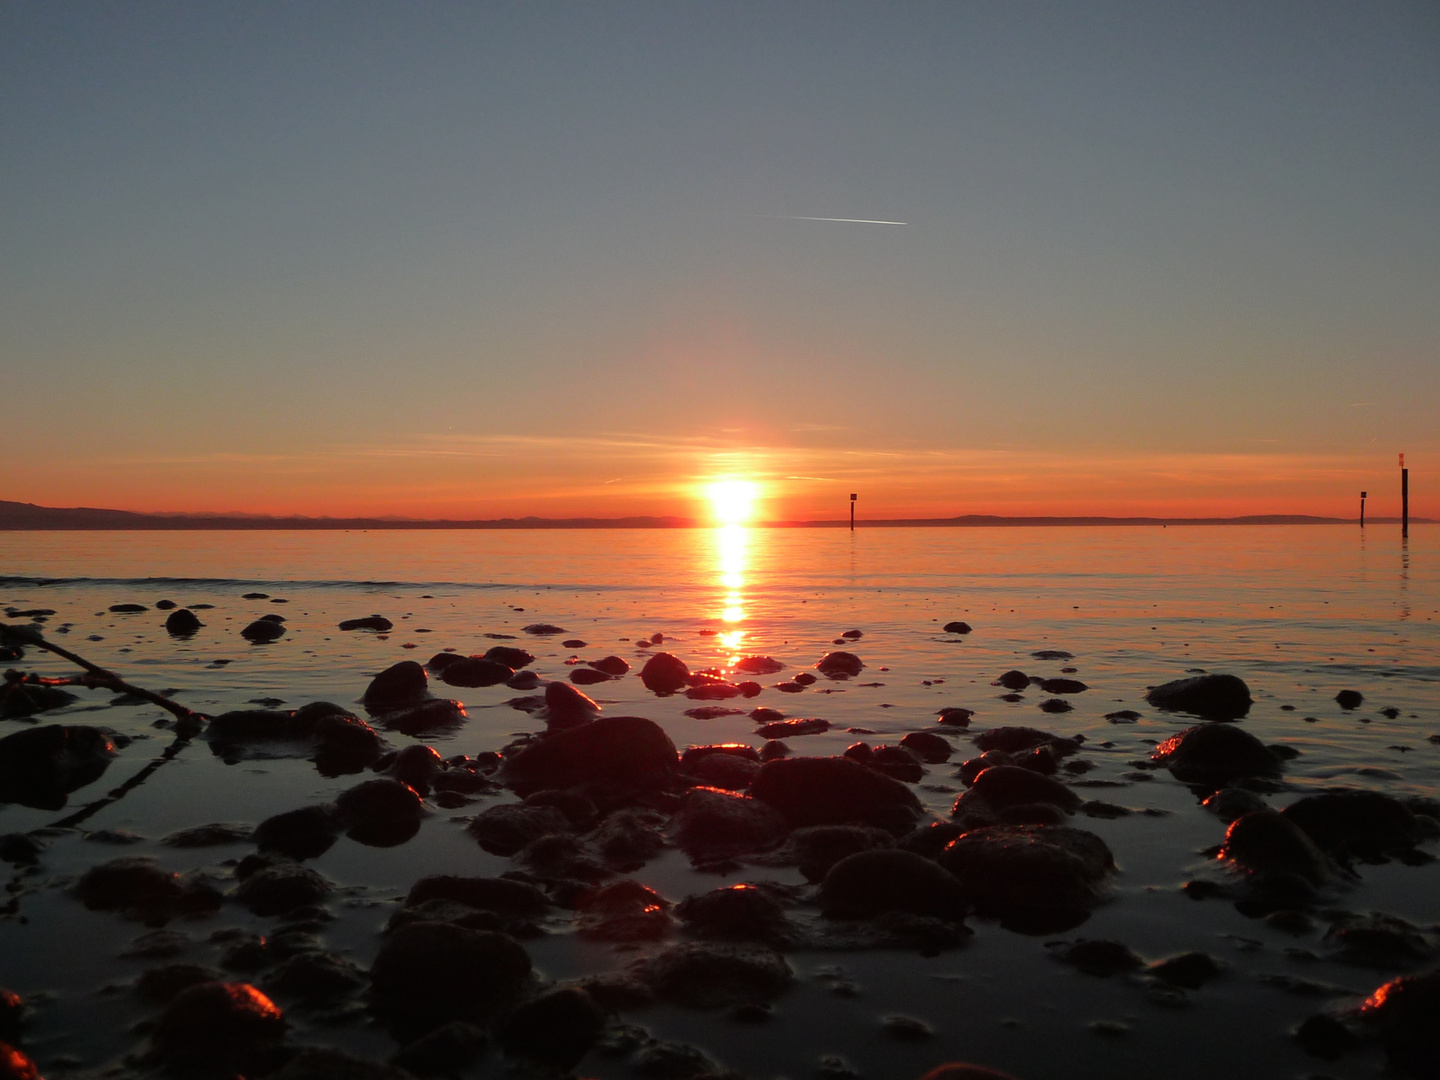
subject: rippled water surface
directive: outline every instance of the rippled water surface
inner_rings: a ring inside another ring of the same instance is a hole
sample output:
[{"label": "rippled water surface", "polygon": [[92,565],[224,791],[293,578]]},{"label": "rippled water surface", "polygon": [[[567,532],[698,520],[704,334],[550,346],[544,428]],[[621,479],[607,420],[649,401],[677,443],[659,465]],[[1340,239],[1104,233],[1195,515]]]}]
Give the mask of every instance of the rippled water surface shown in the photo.
[{"label": "rippled water surface", "polygon": [[[354,704],[372,674],[400,659],[482,651],[505,634],[537,653],[542,677],[565,678],[569,661],[619,654],[638,668],[652,634],[696,670],[762,652],[788,665],[753,703],[831,721],[830,732],[790,740],[795,752],[831,755],[856,740],[895,742],[949,705],[975,709],[972,731],[1019,723],[1086,738],[1087,779],[1117,784],[1086,796],[1166,814],[1076,820],[1111,844],[1121,869],[1114,898],[1068,936],[1117,938],[1151,958],[1196,948],[1225,960],[1229,971],[1178,1006],[1159,1004],[1132,983],[1087,977],[1052,960],[1044,942],[975,918],[969,946],[931,958],[899,952],[791,954],[798,978],[766,1027],[734,1025],[713,1014],[658,1007],[627,1017],[666,1038],[695,1043],[732,1068],[753,1076],[814,1076],[830,1054],[864,1077],[911,1077],[944,1060],[971,1059],[1029,1078],[1260,1075],[1379,1076],[1384,1063],[1369,1051],[1329,1064],[1306,1058],[1286,1032],[1328,1002],[1283,992],[1261,977],[1281,973],[1367,992],[1396,972],[1336,964],[1318,929],[1294,935],[1245,916],[1224,900],[1193,902],[1178,887],[1201,871],[1226,826],[1164,771],[1136,772],[1155,744],[1190,722],[1146,707],[1145,688],[1199,668],[1243,676],[1257,702],[1243,724],[1262,739],[1298,749],[1274,806],[1327,786],[1367,787],[1403,796],[1435,796],[1440,764],[1440,587],[1433,527],[1416,527],[1404,542],[1394,527],[1154,528],[369,532],[0,533],[0,603],[14,610],[53,609],[43,632],[94,662],[211,715],[262,698]],[[119,955],[145,927],[84,908],[64,890],[70,875],[120,854],[147,854],[180,871],[209,867],[222,876],[250,845],[184,851],[157,843],[170,831],[207,822],[249,822],[333,796],[357,778],[324,779],[303,759],[224,763],[198,741],[80,827],[51,835],[39,868],[16,872],[11,909],[0,923],[0,982],[35,1001],[27,1043],[48,1075],[99,1073],[140,1041],[131,1028],[153,1011],[125,988],[147,963]],[[414,879],[429,873],[498,874],[510,864],[479,849],[461,827],[482,805],[434,812],[409,844],[381,850],[343,840],[311,864],[344,886],[325,944],[367,964],[380,928]],[[135,738],[108,771],[58,812],[0,806],[0,834],[37,830],[111,791],[169,745],[160,709],[83,691],[81,700],[42,719],[101,725]],[[1440,870],[1395,863],[1366,868],[1329,898],[1334,909],[1391,912],[1428,929],[1440,921]],[[662,723],[677,744],[760,740],[744,714],[700,721],[684,714],[696,702],[650,695],[632,674],[591,689],[607,711],[640,714]],[[505,703],[516,691],[501,687],[443,692],[465,702],[469,723],[434,744],[445,755],[495,750],[537,723]],[[545,975],[557,978],[623,965],[632,954],[578,940],[561,925],[527,947]],[[1089,686],[1062,715],[1040,713],[1038,690],[1008,703],[990,682],[1009,667],[1049,678],[1065,666]],[[786,695],[772,685],[811,666],[845,630],[861,630],[862,677]],[[674,900],[747,876],[799,881],[794,871],[747,871],[727,879],[698,873],[671,850],[636,875]],[[295,1014],[296,1039],[385,1056],[395,1046],[360,1014],[322,1025]],[[212,932],[267,923],[228,905],[219,916],[186,925],[192,962],[214,964]],[[962,787],[952,767],[972,751],[963,736],[951,765],[932,766],[917,793],[941,817]],[[154,603],[213,604],[193,639],[171,640]],[[899,1043],[879,1031],[883,1015],[918,1016],[935,1029],[932,1040]],[[284,615],[287,635],[271,645],[248,645],[238,629],[270,612]],[[337,622],[378,612],[395,621],[393,633],[339,632]],[[22,666],[49,676],[71,673],[64,661],[31,653]],[[627,1076],[623,1062],[592,1058],[582,1071]],[[1333,700],[1341,688],[1361,691],[1364,704],[1347,712]],[[1104,715],[1128,707],[1143,714],[1136,724],[1111,724]],[[490,1053],[475,1075],[500,1075],[505,1059]],[[566,632],[537,638],[522,628],[544,621]],[[965,637],[941,632],[951,619],[974,626]],[[1039,650],[1067,650],[1073,661],[1034,659]],[[148,607],[135,615],[108,612],[123,601]]]}]

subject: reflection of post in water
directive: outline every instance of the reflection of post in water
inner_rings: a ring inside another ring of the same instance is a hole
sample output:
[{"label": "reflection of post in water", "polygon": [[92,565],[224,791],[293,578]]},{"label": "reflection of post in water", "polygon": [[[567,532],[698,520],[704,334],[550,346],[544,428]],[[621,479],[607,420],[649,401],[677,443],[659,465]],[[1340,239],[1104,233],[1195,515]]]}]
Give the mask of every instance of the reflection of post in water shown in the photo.
[{"label": "reflection of post in water", "polygon": [[1399,583],[1400,599],[1400,619],[1408,619],[1411,614],[1408,594],[1409,568],[1408,536],[1402,534]]},{"label": "reflection of post in water", "polygon": [[740,524],[729,524],[716,528],[718,581],[721,591],[721,609],[718,616],[727,627],[719,636],[726,648],[734,650],[739,648],[744,632],[740,625],[746,618],[744,588],[748,557],[749,531]]}]

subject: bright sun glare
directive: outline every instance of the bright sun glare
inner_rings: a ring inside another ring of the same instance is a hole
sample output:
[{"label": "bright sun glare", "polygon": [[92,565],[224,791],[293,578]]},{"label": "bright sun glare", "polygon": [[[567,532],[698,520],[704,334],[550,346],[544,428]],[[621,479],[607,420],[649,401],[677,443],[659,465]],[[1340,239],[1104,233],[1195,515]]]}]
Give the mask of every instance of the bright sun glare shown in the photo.
[{"label": "bright sun glare", "polygon": [[757,485],[751,481],[731,479],[713,481],[708,488],[716,519],[723,524],[742,524],[751,518],[758,491]]}]

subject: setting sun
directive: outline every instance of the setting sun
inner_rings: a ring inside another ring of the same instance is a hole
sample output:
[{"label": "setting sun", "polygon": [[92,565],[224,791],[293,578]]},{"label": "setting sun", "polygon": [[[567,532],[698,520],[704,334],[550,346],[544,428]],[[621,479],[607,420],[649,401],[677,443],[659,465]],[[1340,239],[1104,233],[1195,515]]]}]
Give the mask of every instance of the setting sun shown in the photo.
[{"label": "setting sun", "polygon": [[740,524],[749,520],[753,513],[754,503],[758,494],[758,486],[753,482],[744,480],[726,479],[716,481],[710,484],[708,490],[716,519],[723,524]]}]

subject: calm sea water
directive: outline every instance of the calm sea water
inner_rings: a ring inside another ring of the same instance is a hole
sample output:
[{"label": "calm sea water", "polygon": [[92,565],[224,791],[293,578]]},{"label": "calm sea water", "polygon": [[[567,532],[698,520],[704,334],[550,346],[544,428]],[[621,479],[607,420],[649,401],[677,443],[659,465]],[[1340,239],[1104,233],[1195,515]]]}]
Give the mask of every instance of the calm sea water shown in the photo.
[{"label": "calm sea water", "polygon": [[[1402,795],[1435,795],[1440,780],[1440,579],[1434,528],[1418,526],[1404,542],[1395,527],[1153,528],[381,532],[0,533],[0,605],[55,610],[44,631],[89,659],[211,714],[261,698],[354,703],[373,673],[404,657],[422,661],[444,648],[476,653],[508,634],[536,653],[541,676],[564,678],[569,660],[620,654],[638,667],[646,654],[635,642],[656,633],[694,669],[764,652],[789,665],[771,684],[813,664],[844,630],[860,629],[864,678],[791,695],[768,689],[755,703],[832,721],[830,733],[791,740],[797,753],[836,754],[856,738],[893,742],[952,704],[976,710],[972,730],[1019,723],[1086,737],[1092,777],[1123,782],[1098,797],[1163,814],[1078,822],[1108,840],[1122,869],[1115,898],[1070,936],[1118,938],[1152,958],[1201,948],[1231,968],[1182,1009],[1162,1007],[1124,981],[1092,979],[1052,961],[1042,942],[976,919],[970,946],[929,959],[906,953],[794,954],[798,982],[764,1030],[730,1025],[712,1015],[658,1007],[631,1017],[663,1037],[693,1042],[750,1076],[814,1076],[823,1055],[839,1055],[864,1077],[909,1077],[950,1058],[977,1060],[1029,1078],[1308,1074],[1316,1070],[1285,1033],[1326,1002],[1278,991],[1261,976],[1286,973],[1368,992],[1391,974],[1331,962],[1320,934],[1292,935],[1245,917],[1224,901],[1193,903],[1179,891],[1226,827],[1163,771],[1135,780],[1133,763],[1187,723],[1144,706],[1145,688],[1197,668],[1242,675],[1258,702],[1244,724],[1263,740],[1296,747],[1277,806],[1321,787],[1366,787]],[[249,846],[181,851],[157,843],[172,830],[212,821],[250,822],[333,795],[356,778],[322,779],[305,760],[223,763],[198,742],[79,830],[54,836],[16,911],[0,922],[0,984],[38,998],[29,1043],[48,1075],[96,1073],[137,1043],[131,1027],[153,1011],[124,988],[146,964],[120,955],[143,927],[84,909],[63,890],[73,874],[119,854],[147,854],[178,870],[224,867]],[[497,874],[510,867],[466,838],[464,810],[437,810],[408,845],[380,850],[342,841],[312,864],[345,887],[326,944],[367,964],[379,930],[409,884],[427,872]],[[144,767],[169,741],[152,706],[116,705],[98,691],[44,719],[106,726],[136,738],[98,782],[71,795],[71,809],[98,797]],[[1336,909],[1386,911],[1427,927],[1440,922],[1440,870],[1394,864],[1370,868],[1333,899]],[[644,714],[664,725],[678,744],[758,740],[744,715],[701,721],[683,715],[695,702],[651,696],[633,675],[595,688],[607,711]],[[535,724],[505,703],[514,690],[442,688],[467,705],[468,725],[435,744],[444,755],[495,749]],[[1009,667],[1051,677],[1067,665],[1090,686],[1063,716],[1039,713],[1040,693],[1005,703],[990,682]],[[558,931],[528,947],[544,974],[558,978],[620,965],[632,957]],[[674,900],[723,884],[670,851],[636,875]],[[363,1021],[320,1027],[297,1015],[297,1039],[388,1055],[394,1045]],[[179,927],[195,939],[186,960],[214,963],[211,932],[263,923],[230,906],[217,918]],[[155,601],[213,604],[194,639],[170,640]],[[897,1012],[922,1018],[936,1030],[932,1041],[900,1044],[880,1034],[879,1018]],[[918,794],[941,817],[960,788],[951,766],[933,766]],[[286,637],[252,647],[238,629],[272,611],[286,617]],[[0,807],[0,833],[34,830],[64,815]],[[339,620],[377,613],[396,622],[390,635],[338,632]],[[1378,1076],[1379,1057],[1366,1053],[1323,1068],[1334,1076]],[[123,850],[92,839],[95,829],[136,834]],[[1347,713],[1333,701],[1339,689],[1361,690],[1365,705]],[[31,655],[25,668],[67,674],[63,661]],[[1134,725],[1111,725],[1103,715],[1127,707],[1143,713]],[[1126,1025],[1123,1037],[1100,1037],[1089,1026],[1102,1019]],[[524,625],[557,623],[567,634],[535,639]],[[940,631],[953,618],[975,627],[965,638]],[[500,1074],[504,1059],[490,1054],[475,1075]],[[597,1059],[585,1070],[623,1076],[623,1067]],[[1072,662],[1032,658],[1046,648],[1074,653]],[[130,616],[107,611],[121,601],[152,608]],[[747,872],[744,876],[800,880],[785,870]],[[833,993],[837,981],[860,987],[853,997]],[[585,639],[585,649],[562,649],[560,637]]]}]

